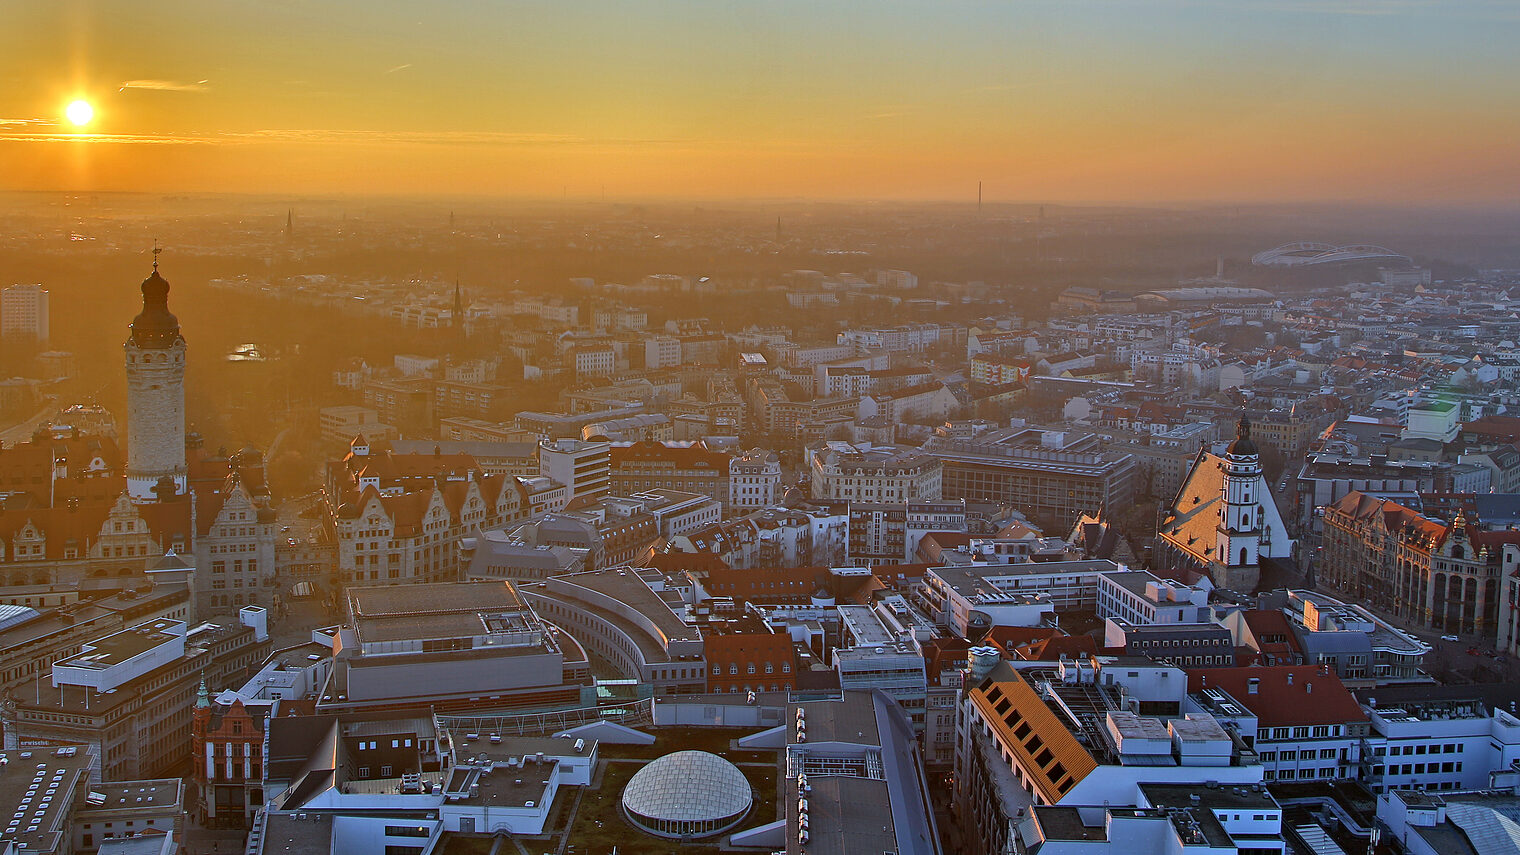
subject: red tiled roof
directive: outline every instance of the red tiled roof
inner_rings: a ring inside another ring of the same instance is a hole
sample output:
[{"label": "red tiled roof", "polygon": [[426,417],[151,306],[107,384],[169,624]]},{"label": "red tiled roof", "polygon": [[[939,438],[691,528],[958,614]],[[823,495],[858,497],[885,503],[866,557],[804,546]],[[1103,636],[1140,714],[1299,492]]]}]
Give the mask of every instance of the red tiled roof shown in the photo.
[{"label": "red tiled roof", "polygon": [[919,580],[923,578],[927,570],[937,565],[930,563],[904,563],[898,564],[874,565],[871,569],[874,576],[884,582],[891,583]]},{"label": "red tiled roof", "polygon": [[1036,641],[1047,639],[1059,634],[1059,630],[1051,627],[1032,627],[994,626],[984,639],[983,643],[994,644],[1010,651],[1022,645],[1026,645]]},{"label": "red tiled roof", "polygon": [[1494,415],[1488,415],[1462,425],[1463,432],[1496,437],[1502,437],[1512,440],[1520,438],[1520,418],[1514,417]]},{"label": "red tiled roof", "polygon": [[616,470],[622,467],[644,463],[667,462],[677,469],[694,469],[707,468],[727,474],[729,458],[723,453],[710,450],[703,445],[679,446],[668,446],[660,442],[639,441],[626,445],[614,445],[610,451],[612,468]]},{"label": "red tiled roof", "polygon": [[1046,661],[1057,660],[1064,656],[1068,658],[1079,658],[1098,653],[1098,646],[1095,639],[1090,636],[1053,635],[1042,639],[1037,639],[1018,646],[1013,650],[1020,658],[1032,661]]},{"label": "red tiled roof", "polygon": [[186,500],[148,503],[137,506],[137,513],[148,525],[153,536],[164,548],[168,548],[176,537],[181,538],[187,546],[193,542],[191,503]]},{"label": "red tiled roof", "polygon": [[[1188,671],[1189,691],[1200,691],[1205,688],[1218,688],[1227,692],[1256,715],[1260,727],[1313,726],[1367,721],[1367,717],[1360,705],[1334,672],[1319,666],[1249,667],[1197,669]],[[1258,680],[1256,693],[1250,692],[1252,679]]]},{"label": "red tiled roof", "polygon": [[721,573],[731,570],[720,556],[698,553],[671,552],[652,555],[645,561],[646,566],[668,573],[690,572],[699,576],[709,575],[715,572]]},{"label": "red tiled roof", "polygon": [[972,537],[969,533],[948,531],[949,532],[928,532],[921,539],[917,550],[918,556],[926,559],[931,562],[937,562],[945,550],[955,550],[969,546]]},{"label": "red tiled roof", "polygon": [[731,597],[737,602],[783,602],[806,601],[827,582],[828,570],[823,567],[804,567],[731,570],[724,565],[721,569],[715,566],[709,568],[704,588],[713,596]]},{"label": "red tiled roof", "polygon": [[[1300,654],[1297,640],[1285,615],[1280,610],[1249,610],[1242,613],[1246,624],[1263,648],[1263,652],[1282,654]],[[1280,641],[1263,642],[1263,638],[1284,639]]]},{"label": "red tiled roof", "polygon": [[971,645],[966,639],[955,637],[933,638],[923,644],[927,673],[930,684],[939,685],[939,675],[945,671],[956,670],[966,667],[967,655]]}]

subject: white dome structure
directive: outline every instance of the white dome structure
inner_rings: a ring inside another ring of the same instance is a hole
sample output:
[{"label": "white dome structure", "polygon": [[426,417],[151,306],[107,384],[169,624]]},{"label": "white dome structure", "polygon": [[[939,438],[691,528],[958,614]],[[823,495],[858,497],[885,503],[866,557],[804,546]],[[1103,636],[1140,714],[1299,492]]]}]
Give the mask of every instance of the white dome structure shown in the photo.
[{"label": "white dome structure", "polygon": [[684,750],[663,756],[646,765],[632,777],[623,792],[621,802],[626,818],[641,830],[656,836],[673,838],[713,836],[731,828],[742,820],[752,806],[753,798],[749,782],[738,768],[719,756],[704,751]]}]

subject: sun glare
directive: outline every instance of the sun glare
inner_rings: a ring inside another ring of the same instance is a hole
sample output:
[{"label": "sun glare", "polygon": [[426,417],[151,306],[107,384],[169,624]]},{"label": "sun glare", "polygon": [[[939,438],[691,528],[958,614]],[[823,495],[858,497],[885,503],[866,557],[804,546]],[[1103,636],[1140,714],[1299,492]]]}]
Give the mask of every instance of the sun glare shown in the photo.
[{"label": "sun glare", "polygon": [[67,105],[65,112],[67,119],[76,126],[84,126],[92,120],[94,113],[92,105],[85,100],[77,100]]}]

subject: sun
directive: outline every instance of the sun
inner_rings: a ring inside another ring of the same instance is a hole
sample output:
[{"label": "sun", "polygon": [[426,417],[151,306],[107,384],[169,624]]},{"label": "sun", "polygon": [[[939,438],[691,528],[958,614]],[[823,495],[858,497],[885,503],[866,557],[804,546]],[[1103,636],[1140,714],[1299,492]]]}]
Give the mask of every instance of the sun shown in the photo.
[{"label": "sun", "polygon": [[76,126],[84,126],[92,120],[94,114],[94,110],[91,104],[84,100],[76,100],[67,105],[65,112],[67,119]]}]

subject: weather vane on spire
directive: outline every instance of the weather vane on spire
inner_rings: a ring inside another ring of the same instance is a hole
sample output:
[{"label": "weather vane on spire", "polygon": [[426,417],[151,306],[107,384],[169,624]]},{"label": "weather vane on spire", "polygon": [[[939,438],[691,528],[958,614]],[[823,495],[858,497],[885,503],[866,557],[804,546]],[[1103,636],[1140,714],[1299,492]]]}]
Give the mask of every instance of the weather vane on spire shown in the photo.
[{"label": "weather vane on spire", "polygon": [[154,247],[152,251],[154,257],[153,264],[154,271],[157,271],[159,266],[159,255],[162,251],[162,250],[156,237],[154,243]]}]

